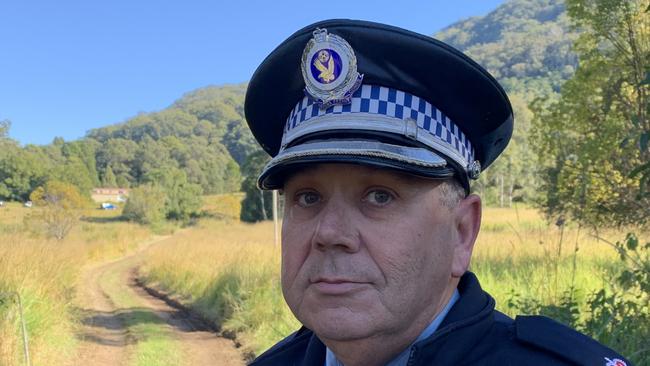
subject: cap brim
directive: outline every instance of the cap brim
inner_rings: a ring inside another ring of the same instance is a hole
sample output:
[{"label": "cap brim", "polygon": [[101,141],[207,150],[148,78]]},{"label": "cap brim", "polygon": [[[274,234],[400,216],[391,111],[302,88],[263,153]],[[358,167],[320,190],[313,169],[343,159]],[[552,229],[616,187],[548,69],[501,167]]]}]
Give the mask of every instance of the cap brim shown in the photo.
[{"label": "cap brim", "polygon": [[376,141],[362,140],[348,140],[334,139],[308,142],[283,150],[266,165],[258,180],[258,186],[262,189],[279,189],[283,187],[285,179],[295,170],[305,166],[324,163],[345,163],[372,166],[397,170],[413,175],[431,178],[444,179],[453,177],[456,171],[452,168],[447,160],[429,149],[396,145]]}]

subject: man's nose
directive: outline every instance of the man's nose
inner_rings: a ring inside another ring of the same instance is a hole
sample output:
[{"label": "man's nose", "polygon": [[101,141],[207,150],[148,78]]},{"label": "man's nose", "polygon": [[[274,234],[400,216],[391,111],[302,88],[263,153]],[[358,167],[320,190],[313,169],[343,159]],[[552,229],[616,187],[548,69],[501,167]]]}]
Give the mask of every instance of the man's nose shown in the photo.
[{"label": "man's nose", "polygon": [[330,198],[326,203],[318,215],[317,222],[312,240],[313,247],[318,250],[338,249],[348,252],[355,252],[359,250],[360,240],[358,229],[355,220],[355,207],[342,197],[335,196]]}]

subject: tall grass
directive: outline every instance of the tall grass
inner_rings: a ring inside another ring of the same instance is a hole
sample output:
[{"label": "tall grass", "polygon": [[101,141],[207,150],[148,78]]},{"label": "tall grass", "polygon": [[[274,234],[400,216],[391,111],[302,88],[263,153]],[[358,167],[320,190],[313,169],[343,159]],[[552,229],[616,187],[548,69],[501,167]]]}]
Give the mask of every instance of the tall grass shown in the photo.
[{"label": "tall grass", "polygon": [[[237,332],[245,345],[255,353],[259,353],[296,329],[299,325],[287,308],[282,298],[279,280],[280,252],[273,245],[273,227],[271,223],[248,225],[233,221],[213,221],[202,221],[198,228],[176,236],[164,246],[159,246],[149,253],[144,272],[146,280],[176,294],[186,303],[229,331]],[[483,227],[477,243],[471,268],[478,276],[484,288],[496,298],[499,309],[513,316],[521,306],[516,302],[522,299],[534,298],[549,306],[560,303],[566,291],[573,289],[579,309],[586,313],[586,300],[594,291],[608,286],[612,270],[617,262],[616,252],[609,246],[597,240],[586,230],[575,227],[559,227],[547,224],[533,209],[488,209],[484,211]],[[607,231],[598,235],[614,238],[624,237],[623,232]]]},{"label": "tall grass", "polygon": [[8,297],[8,293],[19,293],[22,299],[29,338],[31,358],[34,365],[63,365],[76,347],[75,331],[78,321],[75,316],[75,288],[79,273],[84,265],[92,262],[116,258],[135,248],[136,244],[151,235],[146,228],[113,220],[120,212],[106,213],[95,211],[85,212],[91,219],[79,223],[66,238],[60,241],[45,238],[25,227],[23,220],[33,209],[24,208],[10,202],[6,207],[0,208],[0,295],[3,299],[0,304],[0,366],[23,365],[21,336],[18,309],[13,297]]},{"label": "tall grass", "polygon": [[177,234],[171,240],[148,251],[145,265],[142,269],[146,281],[179,295],[183,301],[215,323],[221,325],[225,333],[235,333],[247,349],[257,353],[297,328],[298,323],[285,305],[281,293],[279,280],[280,266],[280,249],[273,246],[273,228],[272,223],[246,224],[235,221],[221,221],[207,220],[201,222],[196,228]]},{"label": "tall grass", "polygon": [[[490,208],[484,212],[484,223],[478,238],[470,269],[477,274],[484,289],[496,299],[498,309],[512,316],[516,315],[516,308],[512,302],[518,298],[535,298],[548,305],[558,304],[566,293],[572,289],[578,303],[582,305],[582,313],[587,313],[586,302],[587,297],[599,289],[607,287],[612,281],[611,270],[618,262],[616,251],[612,247],[596,238],[594,232],[575,226],[557,226],[547,224],[536,211],[531,209],[510,209]],[[609,230],[598,235],[613,238],[622,238],[625,232]]]}]

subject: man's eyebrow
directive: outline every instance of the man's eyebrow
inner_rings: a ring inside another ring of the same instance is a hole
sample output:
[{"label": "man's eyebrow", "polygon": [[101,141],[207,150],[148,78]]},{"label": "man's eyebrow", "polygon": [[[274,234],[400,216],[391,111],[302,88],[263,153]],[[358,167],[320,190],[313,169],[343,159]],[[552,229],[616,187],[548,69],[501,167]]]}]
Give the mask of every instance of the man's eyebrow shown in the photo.
[{"label": "man's eyebrow", "polygon": [[[442,179],[428,179],[423,177],[417,176],[393,169],[388,169],[384,167],[348,164],[354,166],[359,166],[364,168],[363,176],[369,178],[375,178],[379,176],[389,177],[402,184],[413,187],[421,185],[425,183],[438,184],[442,182]],[[309,176],[310,173],[317,170],[320,164],[315,164],[311,165],[305,165],[297,167],[289,171],[286,175],[285,184],[293,177],[300,176]]]},{"label": "man's eyebrow", "polygon": [[301,165],[290,169],[285,173],[285,177],[284,181],[285,183],[295,176],[308,174],[316,170],[318,166],[318,164],[315,164],[311,165]]},{"label": "man's eyebrow", "polygon": [[371,176],[381,174],[385,174],[391,177],[401,183],[411,186],[417,186],[421,185],[425,183],[429,183],[438,185],[444,180],[440,179],[429,179],[417,176],[396,170],[388,169],[380,167],[370,166],[367,168],[370,170],[366,175]]}]

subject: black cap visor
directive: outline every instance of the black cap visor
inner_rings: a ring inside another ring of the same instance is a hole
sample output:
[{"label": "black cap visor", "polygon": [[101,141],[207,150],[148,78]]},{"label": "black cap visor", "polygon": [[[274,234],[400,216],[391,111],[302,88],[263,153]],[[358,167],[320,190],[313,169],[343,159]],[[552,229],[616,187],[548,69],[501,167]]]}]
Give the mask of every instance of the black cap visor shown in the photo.
[{"label": "black cap visor", "polygon": [[258,180],[258,186],[262,189],[281,189],[287,176],[298,169],[316,164],[331,163],[341,163],[356,164],[396,170],[409,174],[430,178],[445,179],[454,177],[457,172],[445,158],[428,149],[417,147],[410,147],[375,141],[348,139],[350,140],[333,139],[306,142],[286,149],[282,151],[268,163]]}]

